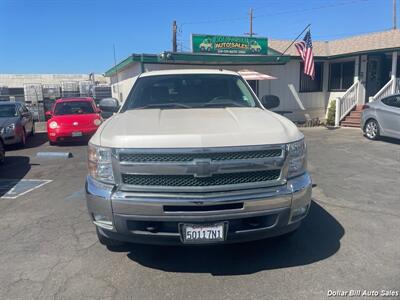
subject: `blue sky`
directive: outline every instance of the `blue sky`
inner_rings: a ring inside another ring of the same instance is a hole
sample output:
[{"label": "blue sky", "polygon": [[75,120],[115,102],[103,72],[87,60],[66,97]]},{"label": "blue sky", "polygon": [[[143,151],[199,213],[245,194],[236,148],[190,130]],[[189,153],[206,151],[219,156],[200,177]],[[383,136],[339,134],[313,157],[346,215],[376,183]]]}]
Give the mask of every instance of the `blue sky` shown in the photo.
[{"label": "blue sky", "polygon": [[[117,62],[132,53],[158,53],[171,48],[171,23],[176,18],[180,31],[178,37],[184,51],[190,50],[190,33],[199,33],[241,35],[249,30],[248,14],[249,7],[254,9],[254,30],[258,35],[270,38],[293,39],[308,23],[312,23],[311,32],[314,40],[327,40],[365,33],[390,29],[392,25],[392,0],[214,0],[210,1],[200,0],[112,0],[0,0],[0,73],[103,73],[113,65],[113,45],[115,43]],[[397,14],[400,19],[400,4],[398,0]]]}]

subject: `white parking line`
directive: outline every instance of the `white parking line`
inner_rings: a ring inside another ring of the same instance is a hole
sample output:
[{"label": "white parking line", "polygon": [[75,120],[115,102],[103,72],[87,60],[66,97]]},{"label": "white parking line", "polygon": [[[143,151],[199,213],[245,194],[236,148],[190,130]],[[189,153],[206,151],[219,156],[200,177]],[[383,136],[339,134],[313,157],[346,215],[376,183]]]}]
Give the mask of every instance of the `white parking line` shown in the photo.
[{"label": "white parking line", "polygon": [[[22,179],[20,180],[0,180],[0,191],[1,189],[1,185],[2,181],[8,183],[12,182],[16,182],[14,186],[10,189],[9,188],[8,192],[1,197],[0,198],[5,199],[15,199],[18,197],[26,194],[43,186],[48,183],[52,182],[54,180],[50,180],[28,179]],[[31,186],[33,187],[28,188],[26,187]],[[19,189],[22,191],[18,192],[18,190]],[[25,183],[30,183],[28,184],[23,184]],[[37,184],[34,183],[36,182]],[[33,186],[31,185],[34,184]]]}]

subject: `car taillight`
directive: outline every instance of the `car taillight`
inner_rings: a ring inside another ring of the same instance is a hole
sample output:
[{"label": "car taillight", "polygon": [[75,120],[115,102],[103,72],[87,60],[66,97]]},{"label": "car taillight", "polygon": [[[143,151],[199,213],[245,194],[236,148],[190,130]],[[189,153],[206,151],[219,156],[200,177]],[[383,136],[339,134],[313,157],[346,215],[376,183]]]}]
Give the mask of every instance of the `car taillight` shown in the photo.
[{"label": "car taillight", "polygon": [[362,110],[370,108],[370,106],[366,104],[365,104],[362,106]]},{"label": "car taillight", "polygon": [[100,126],[101,124],[102,123],[100,119],[95,119],[93,122],[95,126]]}]

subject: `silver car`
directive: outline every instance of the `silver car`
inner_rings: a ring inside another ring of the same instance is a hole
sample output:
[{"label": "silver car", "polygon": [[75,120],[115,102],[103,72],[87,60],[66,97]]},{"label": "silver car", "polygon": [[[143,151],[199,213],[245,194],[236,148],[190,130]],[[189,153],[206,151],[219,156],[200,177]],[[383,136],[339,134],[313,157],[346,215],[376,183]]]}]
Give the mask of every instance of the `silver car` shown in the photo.
[{"label": "silver car", "polygon": [[32,113],[26,108],[24,104],[15,102],[0,102],[0,137],[2,145],[20,144],[18,145],[25,146],[27,135],[33,135],[35,130],[34,126],[34,122]]},{"label": "silver car", "polygon": [[400,94],[395,94],[379,100],[371,102],[365,105],[361,117],[361,127],[363,130],[366,137],[370,139],[375,140],[382,136],[396,138],[400,139]]}]

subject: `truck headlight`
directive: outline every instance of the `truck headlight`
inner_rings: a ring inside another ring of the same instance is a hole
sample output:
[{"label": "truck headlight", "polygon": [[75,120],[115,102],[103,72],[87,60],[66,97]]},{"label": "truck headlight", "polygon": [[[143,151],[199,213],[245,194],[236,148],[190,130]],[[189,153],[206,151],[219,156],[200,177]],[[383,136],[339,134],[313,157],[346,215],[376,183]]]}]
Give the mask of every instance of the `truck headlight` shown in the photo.
[{"label": "truck headlight", "polygon": [[88,163],[89,175],[95,179],[102,182],[107,183],[114,183],[113,169],[112,168],[111,149],[103,147],[96,146],[92,144],[88,144]]},{"label": "truck headlight", "polygon": [[10,124],[5,127],[1,129],[0,134],[9,135],[13,135],[15,131],[15,124],[13,123],[14,124]]},{"label": "truck headlight", "polygon": [[302,174],[306,171],[307,165],[307,152],[306,145],[304,141],[304,139],[301,140],[293,143],[288,144],[288,155],[289,163],[288,174],[288,178],[290,178],[298,176]]}]

